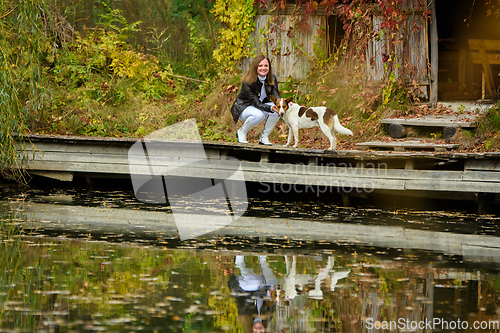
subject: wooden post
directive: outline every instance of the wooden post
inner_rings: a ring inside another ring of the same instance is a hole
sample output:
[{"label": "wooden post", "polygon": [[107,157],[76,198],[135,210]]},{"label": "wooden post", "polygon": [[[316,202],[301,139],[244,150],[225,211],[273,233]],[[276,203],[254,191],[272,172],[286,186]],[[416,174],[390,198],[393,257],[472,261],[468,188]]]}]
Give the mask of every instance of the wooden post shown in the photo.
[{"label": "wooden post", "polygon": [[405,170],[414,170],[415,168],[415,160],[411,159],[407,159],[405,163]]},{"label": "wooden post", "polygon": [[438,38],[437,23],[436,8],[435,1],[431,1],[430,8],[431,12],[430,33],[431,62],[430,85],[430,102],[432,107],[436,107],[438,100]]},{"label": "wooden post", "polygon": [[264,151],[261,155],[260,163],[269,163],[269,153],[265,152],[264,154]]},{"label": "wooden post", "polygon": [[[426,314],[426,318],[428,322],[432,322],[434,320],[433,316],[434,308],[434,277],[433,273],[428,273],[426,276],[426,299],[427,303],[425,306]],[[427,329],[423,332],[431,332],[433,331]]]},{"label": "wooden post", "polygon": [[478,214],[483,215],[481,214],[486,214],[490,212],[491,205],[492,199],[490,194],[484,193],[479,193],[477,194],[478,198]]},{"label": "wooden post", "polygon": [[458,71],[459,91],[463,92],[467,90],[467,59],[467,50],[465,49],[460,49],[459,52],[458,67]]},{"label": "wooden post", "polygon": [[352,203],[351,201],[351,197],[350,193],[349,193],[345,191],[341,191],[343,206],[346,207],[351,207]]},{"label": "wooden post", "polygon": [[226,149],[222,150],[220,150],[220,159],[222,160],[226,160],[227,158],[228,150]]},{"label": "wooden post", "polygon": [[482,100],[485,100],[486,98],[486,89],[485,74],[483,71],[481,74],[482,84],[482,88],[481,92]]},{"label": "wooden post", "polygon": [[487,95],[490,99],[495,97],[495,93],[493,77],[491,70],[490,65],[486,51],[486,48],[484,40],[479,40],[479,47],[480,45],[479,52],[480,56],[483,67],[484,73],[483,79],[486,83]]}]

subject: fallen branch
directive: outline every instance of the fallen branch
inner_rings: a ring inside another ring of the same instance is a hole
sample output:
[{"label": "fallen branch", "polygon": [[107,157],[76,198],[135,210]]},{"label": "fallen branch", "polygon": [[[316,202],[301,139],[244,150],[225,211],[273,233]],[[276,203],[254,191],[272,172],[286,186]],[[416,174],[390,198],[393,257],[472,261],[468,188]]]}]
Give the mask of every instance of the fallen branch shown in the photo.
[{"label": "fallen branch", "polygon": [[173,74],[171,75],[178,78],[187,79],[185,80],[190,80],[198,82],[206,83],[207,81],[200,80],[196,79],[183,76],[179,75],[175,75]]}]

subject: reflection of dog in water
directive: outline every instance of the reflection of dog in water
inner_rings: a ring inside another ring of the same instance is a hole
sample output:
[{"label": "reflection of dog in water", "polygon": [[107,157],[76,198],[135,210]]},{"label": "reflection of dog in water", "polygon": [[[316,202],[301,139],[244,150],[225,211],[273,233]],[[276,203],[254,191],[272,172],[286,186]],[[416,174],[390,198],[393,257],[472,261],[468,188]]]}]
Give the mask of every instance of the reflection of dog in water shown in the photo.
[{"label": "reflection of dog in water", "polygon": [[347,277],[350,272],[349,270],[336,272],[333,268],[334,266],[334,256],[328,257],[327,263],[320,268],[317,274],[298,274],[297,270],[301,271],[302,267],[297,267],[297,256],[285,256],[286,273],[281,280],[277,291],[276,306],[276,311],[272,325],[272,332],[309,332],[312,324],[318,318],[314,318],[311,311],[314,302],[322,307],[323,291],[330,289],[333,293],[339,280]]},{"label": "reflection of dog in water", "polygon": [[307,293],[307,298],[319,299],[323,299],[323,292],[321,289],[321,284],[326,278],[330,277],[330,291],[334,291],[336,285],[339,280],[347,277],[351,270],[336,272],[332,271],[334,263],[334,258],[329,256],[326,266],[320,270],[316,277],[309,274],[296,274],[296,256],[293,256],[291,261],[289,256],[285,256],[286,269],[287,273],[283,278],[281,288],[284,292],[283,296],[285,300],[289,300],[293,299],[298,295],[298,291],[302,292],[307,285],[314,283],[314,289],[310,289]]},{"label": "reflection of dog in water", "polygon": [[253,269],[247,267],[245,261],[245,256],[239,255],[235,258],[236,268],[240,269],[240,275],[237,276],[233,274],[230,278],[228,283],[233,297],[235,298],[238,310],[238,316],[240,321],[248,332],[250,327],[252,332],[265,332],[264,319],[268,324],[271,319],[274,308],[274,303],[272,297],[277,284],[277,280],[273,272],[268,265],[266,256],[257,256],[262,274],[256,274]]}]

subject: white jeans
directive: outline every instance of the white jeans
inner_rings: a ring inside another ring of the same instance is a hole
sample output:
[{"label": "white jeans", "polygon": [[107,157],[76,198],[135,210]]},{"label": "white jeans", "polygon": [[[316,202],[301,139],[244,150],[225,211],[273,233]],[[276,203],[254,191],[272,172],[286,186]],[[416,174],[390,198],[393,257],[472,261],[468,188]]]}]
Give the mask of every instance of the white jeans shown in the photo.
[{"label": "white jeans", "polygon": [[[244,122],[248,119],[254,126],[260,123],[265,120],[267,115],[278,118],[280,116],[275,112],[271,112],[271,113],[263,111],[253,106],[248,106],[248,107],[244,109],[239,118],[241,120]],[[267,102],[269,103],[264,103],[271,106],[275,104],[271,102]]]}]

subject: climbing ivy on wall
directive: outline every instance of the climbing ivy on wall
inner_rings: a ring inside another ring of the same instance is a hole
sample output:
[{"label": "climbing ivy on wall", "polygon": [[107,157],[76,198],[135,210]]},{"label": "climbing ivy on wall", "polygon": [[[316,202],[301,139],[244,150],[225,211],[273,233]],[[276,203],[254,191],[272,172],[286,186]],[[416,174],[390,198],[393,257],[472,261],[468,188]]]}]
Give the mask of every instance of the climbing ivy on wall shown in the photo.
[{"label": "climbing ivy on wall", "polygon": [[[212,11],[223,26],[220,32],[219,39],[220,45],[218,49],[214,51],[214,58],[220,63],[224,61],[229,63],[251,55],[253,51],[249,38],[255,26],[254,19],[257,7],[267,7],[270,14],[278,16],[283,13],[287,6],[293,6],[294,28],[299,31],[309,32],[312,28],[309,22],[309,17],[316,14],[320,10],[328,16],[337,15],[342,23],[345,36],[342,58],[346,57],[363,62],[374,60],[365,58],[368,45],[375,40],[384,40],[388,48],[382,52],[383,61],[391,68],[399,46],[409,37],[402,33],[409,15],[421,15],[426,18],[430,16],[430,12],[426,6],[427,0],[416,0],[412,2],[411,14],[403,5],[403,0],[295,0],[276,0],[272,1],[258,0],[216,0]],[[375,15],[381,21],[380,25],[374,30],[374,19]],[[408,31],[417,30],[423,28],[415,25],[409,27]],[[260,35],[258,43],[262,44],[266,36]],[[293,35],[288,37],[293,39]]]},{"label": "climbing ivy on wall", "polygon": [[245,57],[251,56],[253,53],[252,45],[250,42],[250,36],[255,28],[255,24],[254,19],[256,11],[254,6],[255,0],[216,0],[212,11],[218,20],[222,23],[222,27],[219,33],[219,47],[215,50],[213,55],[215,60],[224,66],[229,67],[236,62]]},{"label": "climbing ivy on wall", "polygon": [[[408,52],[410,36],[424,28],[426,18],[430,16],[426,0],[414,0],[410,1],[396,0],[299,0],[295,1],[287,0],[276,0],[268,5],[270,14],[281,15],[285,10],[293,16],[295,30],[306,32],[316,29],[311,23],[310,17],[321,11],[320,15],[337,16],[341,22],[343,31],[343,39],[331,55],[322,54],[322,48],[316,44],[314,48],[314,55],[308,55],[315,64],[315,68],[322,68],[330,64],[334,66],[339,64],[338,60],[342,59],[342,74],[364,80],[367,68],[376,71],[377,79],[387,82],[395,79],[398,83],[389,85],[397,90],[401,89],[412,93],[408,94],[408,100],[418,98],[419,94],[418,84],[413,79],[418,66],[407,59],[410,53]],[[293,45],[297,49],[298,42]]]}]

